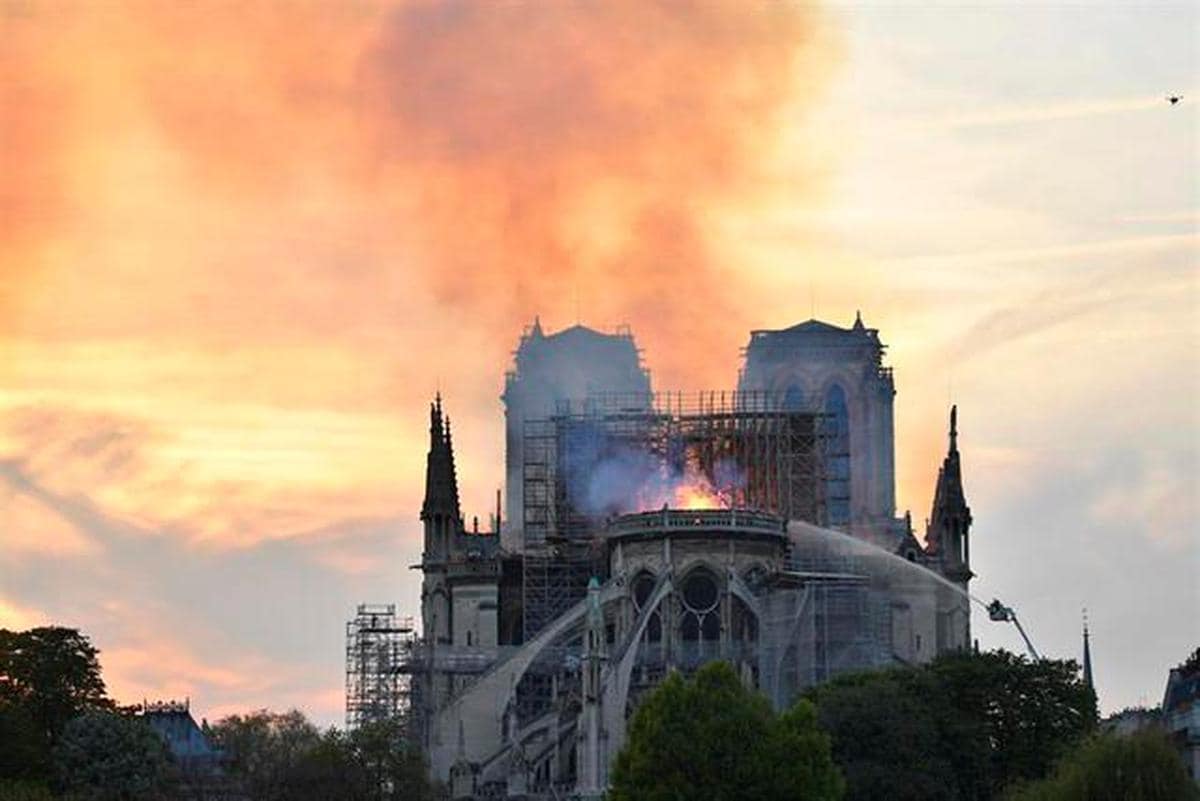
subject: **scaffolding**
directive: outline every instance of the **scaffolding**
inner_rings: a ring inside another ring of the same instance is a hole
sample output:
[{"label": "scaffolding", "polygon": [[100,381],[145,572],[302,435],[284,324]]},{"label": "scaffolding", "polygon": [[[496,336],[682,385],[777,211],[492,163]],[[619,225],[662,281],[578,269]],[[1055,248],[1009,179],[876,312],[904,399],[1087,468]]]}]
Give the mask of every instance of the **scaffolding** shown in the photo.
[{"label": "scaffolding", "polygon": [[353,619],[346,623],[346,726],[353,730],[366,723],[407,716],[411,708],[411,678],[409,668],[411,664],[415,639],[413,620],[409,617],[397,617],[395,605],[359,604]]},{"label": "scaffolding", "polygon": [[761,392],[704,392],[693,395],[608,393],[591,395],[585,401],[561,401],[552,418],[525,422],[523,446],[524,574],[524,636],[530,638],[582,596],[588,579],[605,561],[587,546],[606,515],[640,511],[636,497],[622,497],[625,506],[599,510],[586,496],[590,478],[607,464],[623,468],[620,458],[658,467],[667,474],[704,476],[715,489],[725,507],[759,510],[820,525],[826,523],[826,460],[831,459],[825,415],[809,410],[785,409],[776,396]]}]

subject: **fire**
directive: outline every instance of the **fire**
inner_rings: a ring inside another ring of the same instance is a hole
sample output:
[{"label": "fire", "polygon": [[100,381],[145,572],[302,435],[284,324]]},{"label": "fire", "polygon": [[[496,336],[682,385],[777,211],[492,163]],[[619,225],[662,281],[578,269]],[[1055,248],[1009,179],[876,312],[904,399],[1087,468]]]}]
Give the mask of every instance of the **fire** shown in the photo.
[{"label": "fire", "polygon": [[681,473],[673,473],[667,476],[659,476],[645,482],[635,494],[630,511],[648,511],[668,508],[680,510],[707,510],[728,508],[732,506],[731,488],[725,490],[708,476],[695,468],[689,468]]},{"label": "fire", "polygon": [[701,484],[685,484],[676,488],[671,504],[673,508],[688,508],[688,510],[698,510],[698,508],[724,508],[725,503],[712,487]]},{"label": "fire", "polygon": [[720,509],[726,505],[714,487],[708,481],[699,481],[679,485],[674,488],[673,497],[670,504],[673,508],[691,510]]}]

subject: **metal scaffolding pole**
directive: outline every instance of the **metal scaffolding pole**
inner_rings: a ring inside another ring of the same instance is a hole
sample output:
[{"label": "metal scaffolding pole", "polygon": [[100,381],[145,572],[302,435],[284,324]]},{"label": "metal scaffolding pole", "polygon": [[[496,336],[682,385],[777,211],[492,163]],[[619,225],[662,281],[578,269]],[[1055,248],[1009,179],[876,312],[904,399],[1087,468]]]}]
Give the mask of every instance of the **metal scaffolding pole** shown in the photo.
[{"label": "metal scaffolding pole", "polygon": [[410,670],[414,640],[414,626],[411,618],[397,616],[395,604],[381,605],[359,604],[353,619],[346,623],[346,726],[352,730],[367,722],[389,719],[408,714],[410,710]]}]

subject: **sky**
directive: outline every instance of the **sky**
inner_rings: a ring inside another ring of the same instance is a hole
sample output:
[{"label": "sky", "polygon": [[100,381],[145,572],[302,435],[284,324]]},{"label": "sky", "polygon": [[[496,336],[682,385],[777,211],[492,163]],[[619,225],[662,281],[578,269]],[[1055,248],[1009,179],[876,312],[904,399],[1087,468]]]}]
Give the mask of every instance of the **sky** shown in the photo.
[{"label": "sky", "polygon": [[[420,506],[429,398],[440,389],[453,420],[464,514],[485,517],[503,477],[502,380],[521,332],[539,314],[545,327],[631,325],[657,389],[731,389],[750,329],[783,327],[813,317],[848,326],[857,310],[880,331],[896,374],[897,501],[919,521],[927,516],[951,403],[957,403],[977,595],[1005,599],[1045,655],[1079,658],[1083,608],[1090,619],[1095,676],[1103,711],[1160,701],[1167,670],[1200,644],[1200,472],[1200,185],[1200,14],[1194,5],[891,3],[415,2],[188,3],[0,0],[0,491],[0,626],[73,625],[93,637],[110,691],[120,701],[189,696],[199,716],[298,707],[323,724],[342,720],[344,624],[358,602],[390,602],[419,613]],[[1017,633],[975,616],[981,646],[1021,649]]]}]

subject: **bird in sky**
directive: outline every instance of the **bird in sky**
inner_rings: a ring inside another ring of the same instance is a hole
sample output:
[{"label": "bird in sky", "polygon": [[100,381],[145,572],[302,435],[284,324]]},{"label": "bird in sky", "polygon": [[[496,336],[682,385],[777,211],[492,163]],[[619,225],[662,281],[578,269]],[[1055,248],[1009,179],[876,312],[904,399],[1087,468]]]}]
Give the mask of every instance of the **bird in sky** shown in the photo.
[{"label": "bird in sky", "polygon": [[1170,104],[1174,105],[1181,101],[1184,98],[1181,96],[1167,96],[1166,100],[1167,99]]}]

